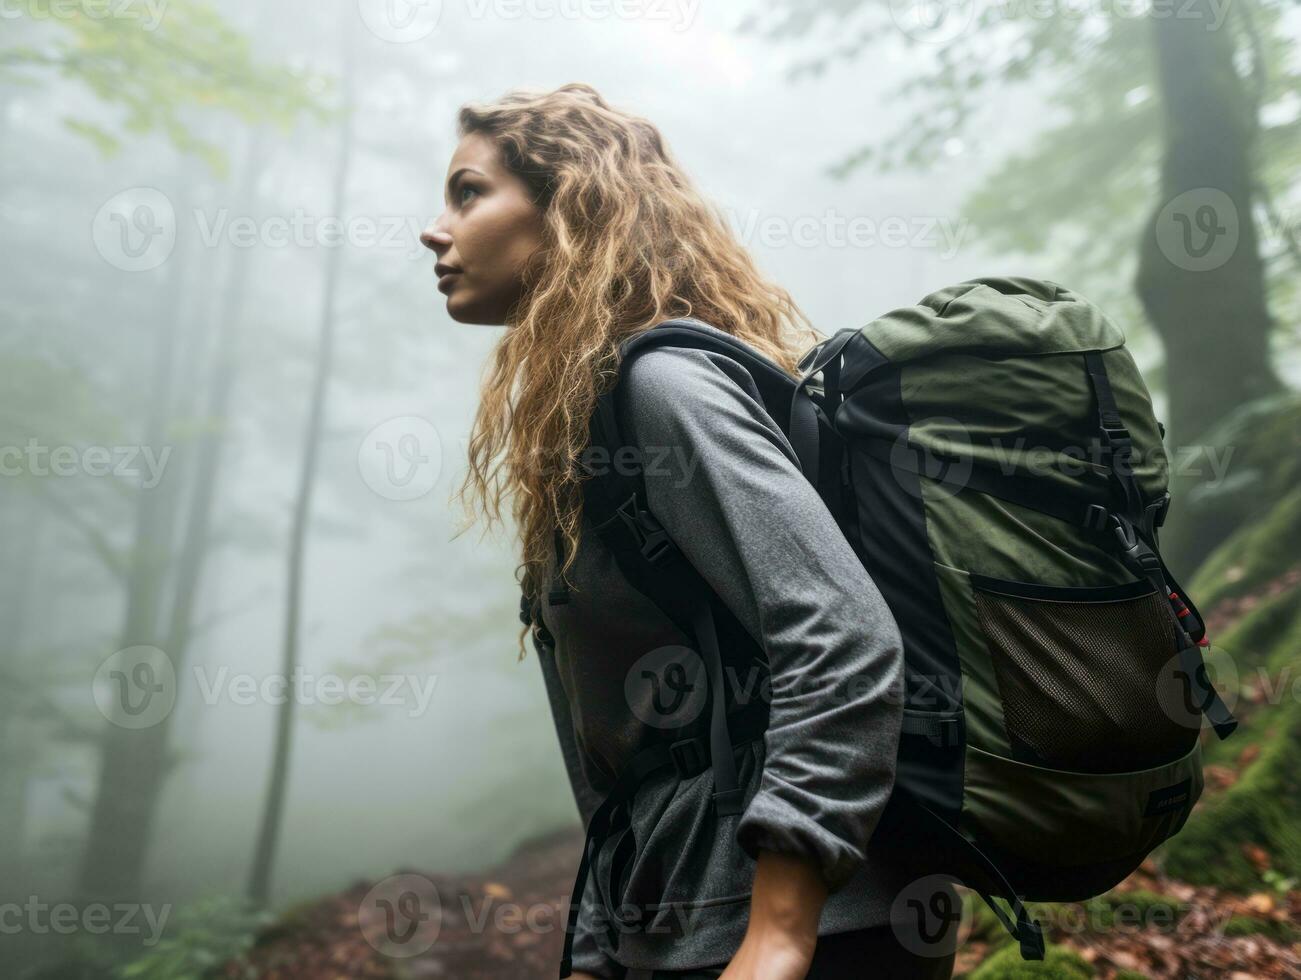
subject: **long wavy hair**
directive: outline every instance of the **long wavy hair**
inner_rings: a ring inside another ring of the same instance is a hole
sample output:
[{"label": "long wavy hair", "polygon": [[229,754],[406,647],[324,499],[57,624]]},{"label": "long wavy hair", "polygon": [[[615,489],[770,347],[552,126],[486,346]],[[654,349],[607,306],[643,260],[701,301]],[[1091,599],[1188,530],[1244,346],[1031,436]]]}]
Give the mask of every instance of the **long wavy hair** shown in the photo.
[{"label": "long wavy hair", "polygon": [[[471,524],[477,501],[491,526],[501,520],[502,498],[510,496],[522,553],[515,578],[534,602],[559,531],[566,558],[558,574],[566,576],[579,546],[582,511],[581,472],[575,464],[589,443],[589,421],[598,395],[617,380],[619,344],[666,319],[691,315],[748,343],[796,377],[801,351],[822,338],[785,290],[765,279],[729,229],[721,210],[705,201],[688,180],[653,123],[611,106],[589,84],[569,83],[549,92],[517,88],[495,102],[466,104],[458,113],[458,137],[482,133],[499,147],[503,165],[526,183],[533,201],[544,213],[543,246],[530,264],[520,301],[508,314],[506,330],[492,352],[468,446],[468,471],[459,492]],[[520,660],[524,655],[525,627],[519,634]]]}]

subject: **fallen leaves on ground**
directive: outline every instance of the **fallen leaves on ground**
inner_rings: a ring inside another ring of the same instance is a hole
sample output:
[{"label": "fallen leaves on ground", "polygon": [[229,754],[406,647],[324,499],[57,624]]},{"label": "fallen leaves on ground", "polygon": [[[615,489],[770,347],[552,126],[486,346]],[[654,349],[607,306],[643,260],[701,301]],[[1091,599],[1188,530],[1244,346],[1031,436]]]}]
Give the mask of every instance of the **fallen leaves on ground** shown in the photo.
[{"label": "fallen leaves on ground", "polygon": [[[453,875],[400,871],[378,881],[364,882],[291,911],[262,933],[248,955],[224,965],[212,975],[227,980],[545,980],[556,977],[569,894],[583,837],[575,827],[528,842],[498,866],[480,874]],[[1301,892],[1280,893],[1264,890],[1244,896],[1164,877],[1151,859],[1109,894],[1118,899],[1130,892],[1161,896],[1180,912],[1176,922],[1138,916],[1136,922],[1098,927],[1085,915],[1048,929],[1049,940],[1074,949],[1095,968],[1097,980],[1112,980],[1124,969],[1158,980],[1245,980],[1301,977],[1301,944],[1257,932],[1225,935],[1225,924],[1235,919],[1237,930],[1301,928]],[[955,978],[973,970],[993,951],[988,942],[972,939],[958,948]],[[1255,865],[1268,867],[1269,854],[1246,852]]]}]

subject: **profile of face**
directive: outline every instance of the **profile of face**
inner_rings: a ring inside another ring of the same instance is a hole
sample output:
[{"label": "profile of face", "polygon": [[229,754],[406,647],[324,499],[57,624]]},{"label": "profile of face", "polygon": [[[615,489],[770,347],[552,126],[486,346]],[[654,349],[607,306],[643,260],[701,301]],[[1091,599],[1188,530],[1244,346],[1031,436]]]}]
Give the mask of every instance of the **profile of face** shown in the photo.
[{"label": "profile of face", "polygon": [[529,263],[535,260],[543,243],[543,211],[531,201],[528,185],[504,166],[498,148],[487,135],[472,132],[461,139],[449,163],[444,191],[445,210],[420,236],[421,243],[435,253],[439,292],[446,294],[448,314],[459,323],[503,325],[511,309],[522,296]]}]

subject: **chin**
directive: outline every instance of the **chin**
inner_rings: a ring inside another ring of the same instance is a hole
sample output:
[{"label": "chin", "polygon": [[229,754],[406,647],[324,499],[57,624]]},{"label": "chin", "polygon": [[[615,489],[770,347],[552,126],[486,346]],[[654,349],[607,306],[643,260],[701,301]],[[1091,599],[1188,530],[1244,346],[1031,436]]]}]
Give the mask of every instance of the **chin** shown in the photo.
[{"label": "chin", "polygon": [[452,294],[446,295],[446,309],[450,317],[455,321],[461,323],[473,323],[475,311],[465,303],[463,299],[453,290]]},{"label": "chin", "polygon": [[472,325],[498,326],[503,325],[504,319],[497,311],[485,309],[482,305],[477,305],[469,301],[455,289],[447,296],[446,308],[449,315],[455,322]]},{"label": "chin", "polygon": [[459,323],[468,325],[498,326],[502,325],[499,319],[491,317],[464,313],[460,313],[451,309],[449,304],[449,314],[453,320]]}]

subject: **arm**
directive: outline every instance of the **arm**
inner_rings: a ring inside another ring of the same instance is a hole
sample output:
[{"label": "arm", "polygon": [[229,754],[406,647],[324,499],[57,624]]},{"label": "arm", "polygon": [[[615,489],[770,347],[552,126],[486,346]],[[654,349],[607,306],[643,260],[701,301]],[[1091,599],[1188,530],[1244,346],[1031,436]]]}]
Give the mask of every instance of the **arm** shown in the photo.
[{"label": "arm", "polygon": [[[601,802],[600,795],[590,786],[582,769],[567,699],[554,666],[554,653],[547,645],[535,642],[534,646],[540,663],[562,754],[583,826],[587,826],[592,814]],[[621,968],[604,953],[597,944],[592,931],[592,916],[599,907],[595,892],[595,875],[589,875],[581,902],[581,910],[574,937],[572,956],[573,965],[572,980],[612,980],[620,975]],[[567,911],[561,916],[561,929],[565,927]]]},{"label": "arm", "polygon": [[[784,920],[768,912],[793,906],[806,912],[785,917],[795,930],[816,936],[818,889],[806,872],[815,867],[828,894],[842,887],[866,861],[866,848],[893,787],[902,712],[903,659],[900,633],[887,605],[814,488],[804,477],[789,442],[763,406],[748,374],[724,355],[672,347],[650,351],[631,363],[617,392],[626,437],[644,450],[648,504],[689,560],[763,648],[770,666],[772,695],[764,770],[759,788],[737,823],[737,842],[759,862],[752,901],[758,923]],[[788,857],[780,864],[760,856],[766,851]]]},{"label": "arm", "polygon": [[747,931],[740,946],[720,980],[736,980],[762,977],[766,980],[803,980],[813,959],[821,910],[828,895],[827,886],[815,862],[811,859],[784,852],[760,850],[753,887]]}]

